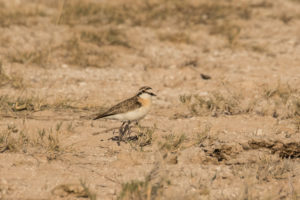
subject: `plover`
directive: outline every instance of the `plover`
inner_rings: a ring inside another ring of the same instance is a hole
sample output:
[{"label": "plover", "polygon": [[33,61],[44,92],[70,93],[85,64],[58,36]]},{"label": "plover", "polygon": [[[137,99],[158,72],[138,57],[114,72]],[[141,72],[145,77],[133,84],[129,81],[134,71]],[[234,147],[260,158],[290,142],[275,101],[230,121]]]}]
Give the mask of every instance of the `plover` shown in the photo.
[{"label": "plover", "polygon": [[139,89],[136,95],[117,104],[109,109],[105,112],[100,114],[96,117],[93,119],[96,120],[102,118],[118,120],[123,122],[119,130],[119,140],[122,140],[123,135],[125,135],[125,133],[130,134],[130,123],[135,120],[138,124],[138,121],[146,116],[150,110],[150,109],[152,105],[152,96],[157,96],[152,92],[152,88],[147,86],[144,86]]}]

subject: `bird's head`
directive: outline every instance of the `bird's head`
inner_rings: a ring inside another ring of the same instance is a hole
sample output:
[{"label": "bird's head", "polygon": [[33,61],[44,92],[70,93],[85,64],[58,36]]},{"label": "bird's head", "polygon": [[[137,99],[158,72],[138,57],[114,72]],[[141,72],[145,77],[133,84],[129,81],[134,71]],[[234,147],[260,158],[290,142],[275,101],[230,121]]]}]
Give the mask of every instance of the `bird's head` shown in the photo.
[{"label": "bird's head", "polygon": [[138,92],[137,95],[138,96],[142,98],[152,99],[151,98],[152,96],[156,96],[157,95],[152,92],[152,88],[148,86],[143,86],[145,87],[141,87]]}]

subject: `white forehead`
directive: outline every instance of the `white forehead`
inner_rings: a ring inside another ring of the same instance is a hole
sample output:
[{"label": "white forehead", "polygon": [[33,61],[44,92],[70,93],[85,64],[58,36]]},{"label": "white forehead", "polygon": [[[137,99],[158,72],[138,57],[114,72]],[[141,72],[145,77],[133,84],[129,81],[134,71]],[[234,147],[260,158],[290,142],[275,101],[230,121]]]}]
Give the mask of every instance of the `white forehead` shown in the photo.
[{"label": "white forehead", "polygon": [[149,94],[147,93],[143,93],[140,95],[138,96],[142,98],[149,99],[153,97]]}]

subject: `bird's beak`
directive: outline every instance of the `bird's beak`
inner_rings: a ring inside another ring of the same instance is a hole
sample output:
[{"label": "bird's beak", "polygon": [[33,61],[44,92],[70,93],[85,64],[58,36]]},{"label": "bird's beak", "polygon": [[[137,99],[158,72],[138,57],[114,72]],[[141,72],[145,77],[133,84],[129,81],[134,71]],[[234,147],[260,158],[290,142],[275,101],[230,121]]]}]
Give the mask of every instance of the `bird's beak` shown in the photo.
[{"label": "bird's beak", "polygon": [[152,93],[148,93],[152,96],[157,96],[157,95],[151,92]]}]

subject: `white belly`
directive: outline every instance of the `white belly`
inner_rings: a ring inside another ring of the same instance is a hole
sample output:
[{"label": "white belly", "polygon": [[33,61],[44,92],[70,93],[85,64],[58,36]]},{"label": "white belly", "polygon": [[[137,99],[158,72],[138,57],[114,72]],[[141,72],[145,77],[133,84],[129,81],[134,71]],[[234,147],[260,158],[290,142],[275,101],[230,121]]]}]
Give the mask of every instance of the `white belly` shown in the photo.
[{"label": "white belly", "polygon": [[144,107],[137,109],[136,110],[125,113],[118,114],[111,116],[106,117],[106,118],[111,119],[116,119],[122,121],[130,121],[139,120],[145,117],[146,115],[150,110],[150,106],[146,106],[148,107]]}]

